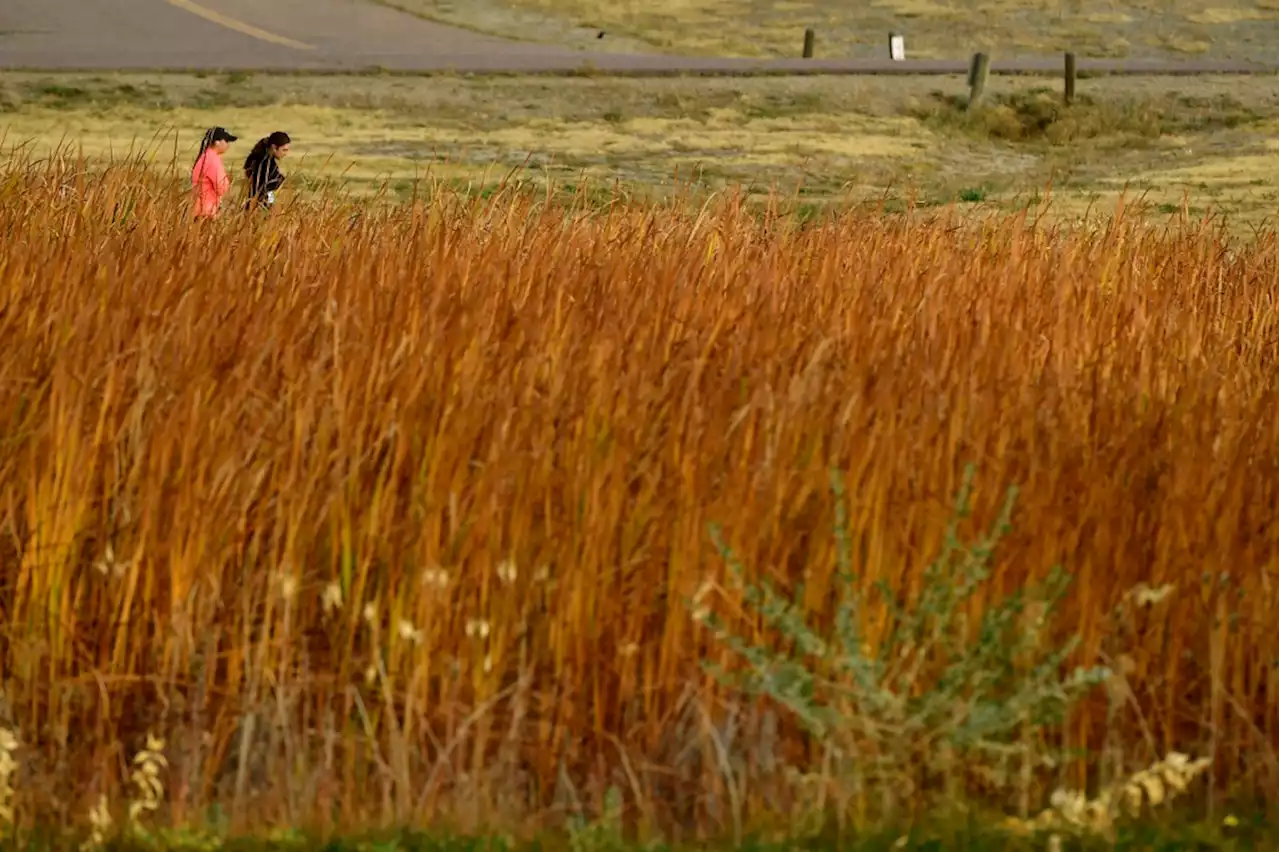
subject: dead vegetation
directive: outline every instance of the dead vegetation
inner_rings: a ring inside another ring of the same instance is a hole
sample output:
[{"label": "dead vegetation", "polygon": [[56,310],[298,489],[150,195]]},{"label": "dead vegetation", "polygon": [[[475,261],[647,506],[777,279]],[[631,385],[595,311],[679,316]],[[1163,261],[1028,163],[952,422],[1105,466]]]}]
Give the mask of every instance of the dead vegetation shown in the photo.
[{"label": "dead vegetation", "polygon": [[1228,214],[1236,236],[1277,220],[1276,85],[1269,77],[1099,77],[1082,80],[1075,105],[1065,108],[1053,82],[997,75],[989,82],[987,107],[970,112],[964,79],[907,76],[662,79],[412,76],[389,75],[51,74],[0,72],[0,145],[25,145],[37,157],[71,141],[87,157],[104,161],[144,149],[161,169],[197,145],[204,127],[224,125],[250,140],[282,127],[296,139],[290,186],[306,189],[337,178],[350,193],[370,196],[385,185],[397,201],[409,200],[415,180],[429,174],[460,189],[489,190],[514,171],[525,182],[620,184],[631,194],[661,196],[673,191],[673,181],[709,193],[747,186],[749,194],[799,191],[815,209],[911,198],[917,206],[962,203],[1013,211],[1050,185],[1055,199],[1051,214],[1067,217],[1094,206],[1112,207],[1121,193],[1143,198],[1168,216],[1190,195],[1194,217],[1207,210]]},{"label": "dead vegetation", "polygon": [[[187,220],[182,195],[141,163],[92,172],[58,158],[0,171],[0,611],[1,725],[17,735],[14,819],[108,824],[106,803],[156,786],[127,761],[164,743],[164,796],[139,805],[153,822],[198,822],[216,801],[240,824],[345,825],[448,818],[460,825],[543,825],[602,810],[610,789],[620,791],[629,830],[720,833],[742,816],[810,806],[796,774],[817,771],[813,747],[774,706],[726,692],[700,666],[729,656],[697,627],[686,602],[726,570],[707,533],[717,523],[750,574],[788,589],[803,579],[809,612],[828,618],[835,563],[828,471],[843,471],[855,575],[911,601],[944,534],[964,464],[978,465],[973,524],[993,519],[1009,483],[1023,494],[990,578],[1008,592],[1062,564],[1076,579],[1049,633],[1079,632],[1073,663],[1112,667],[1108,690],[1048,735],[1093,757],[1016,775],[1024,803],[1130,776],[1174,750],[1212,759],[1209,796],[1234,788],[1274,795],[1277,701],[1277,329],[1275,232],[1233,242],[1212,221],[1154,228],[1130,214],[1068,231],[1013,217],[981,221],[854,214],[798,228],[775,212],[755,216],[730,197],[699,211],[624,203],[593,212],[504,191],[484,200],[443,193],[389,210],[301,202],[266,220],[235,215],[201,226]],[[728,619],[742,603],[727,591],[718,606]],[[962,780],[973,796],[991,792],[977,775]],[[876,644],[885,620],[873,612],[867,642]]]}]

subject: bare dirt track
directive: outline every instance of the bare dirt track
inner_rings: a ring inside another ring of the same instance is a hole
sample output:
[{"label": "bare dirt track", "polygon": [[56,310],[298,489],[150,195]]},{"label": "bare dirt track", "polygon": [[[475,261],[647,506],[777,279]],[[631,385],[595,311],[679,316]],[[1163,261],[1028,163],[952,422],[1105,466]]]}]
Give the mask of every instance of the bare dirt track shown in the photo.
[{"label": "bare dirt track", "polygon": [[[953,60],[760,60],[582,52],[552,45],[521,43],[426,21],[365,0],[274,0],[268,4],[249,0],[119,0],[89,4],[78,0],[6,0],[0,7],[0,68],[55,70],[208,70],[355,71],[373,69],[413,72],[509,73],[595,71],[626,74],[728,74],[757,72],[849,74],[964,74],[969,61],[962,55]],[[1276,67],[1224,60],[1182,61],[1080,58],[1079,70],[1127,74],[1276,73]],[[1061,58],[996,60],[991,65],[993,73],[1052,73],[1061,68]]]}]

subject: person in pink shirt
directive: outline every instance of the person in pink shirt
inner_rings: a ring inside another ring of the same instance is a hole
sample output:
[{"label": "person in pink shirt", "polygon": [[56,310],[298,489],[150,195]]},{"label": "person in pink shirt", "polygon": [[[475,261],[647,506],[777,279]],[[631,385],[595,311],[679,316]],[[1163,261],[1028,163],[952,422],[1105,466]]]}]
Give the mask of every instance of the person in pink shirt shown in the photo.
[{"label": "person in pink shirt", "polygon": [[192,187],[194,198],[196,218],[215,218],[218,214],[222,198],[230,189],[231,179],[222,160],[222,156],[237,138],[222,127],[213,127],[206,131],[202,140],[199,153],[192,169]]}]

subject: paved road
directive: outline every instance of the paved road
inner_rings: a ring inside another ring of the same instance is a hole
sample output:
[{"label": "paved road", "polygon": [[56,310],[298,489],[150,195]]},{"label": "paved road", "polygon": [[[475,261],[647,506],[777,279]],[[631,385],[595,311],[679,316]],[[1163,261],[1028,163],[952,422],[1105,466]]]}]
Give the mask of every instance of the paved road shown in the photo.
[{"label": "paved road", "polygon": [[[365,0],[0,0],[0,68],[55,70],[302,70],[353,71],[381,68],[394,71],[451,71],[479,73],[566,72],[589,69],[621,74],[727,74],[757,72],[848,74],[966,74],[968,59],[907,61],[816,59],[759,60],[579,52],[563,47],[515,42],[426,21]],[[1231,61],[1195,60],[1184,62],[1080,59],[1078,70],[1130,74],[1275,73],[1278,67]],[[1061,69],[1061,58],[1037,60],[992,60],[992,72],[1054,73]]]}]

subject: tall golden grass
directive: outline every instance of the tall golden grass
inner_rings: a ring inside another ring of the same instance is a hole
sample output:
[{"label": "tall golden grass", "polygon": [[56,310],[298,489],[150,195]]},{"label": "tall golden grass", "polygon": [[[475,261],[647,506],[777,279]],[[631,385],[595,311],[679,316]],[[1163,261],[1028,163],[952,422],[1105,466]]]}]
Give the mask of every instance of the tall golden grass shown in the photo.
[{"label": "tall golden grass", "polygon": [[[1051,229],[1019,215],[967,224],[953,218],[846,216],[801,228],[727,198],[700,211],[625,205],[587,212],[508,192],[484,201],[440,194],[400,208],[357,212],[336,202],[198,224],[188,220],[183,196],[135,162],[90,172],[74,161],[13,162],[0,173],[0,564],[4,693],[0,719],[19,739],[18,818],[83,821],[92,804],[128,788],[128,759],[153,736],[164,738],[168,767],[157,818],[189,823],[216,802],[243,825],[452,820],[462,824],[548,823],[622,789],[629,819],[651,830],[715,832],[752,809],[784,813],[802,803],[785,767],[810,768],[816,751],[773,706],[726,693],[699,666],[724,651],[698,629],[684,602],[725,571],[706,531],[717,522],[749,570],[786,585],[803,577],[812,610],[829,609],[834,552],[828,470],[844,472],[858,576],[910,595],[940,541],[964,464],[977,464],[974,523],[988,523],[1011,483],[1022,489],[1013,532],[997,554],[995,590],[1010,590],[1060,563],[1077,577],[1059,625],[1082,636],[1076,662],[1109,664],[1119,676],[1060,733],[1065,743],[1101,755],[1058,770],[1079,782],[1144,765],[1174,748],[1213,757],[1212,790],[1274,794],[1277,729],[1277,243],[1274,231],[1234,244],[1211,222],[1155,227],[1127,214],[1086,229]],[[1172,593],[1134,604],[1134,590],[1171,585]]]}]

